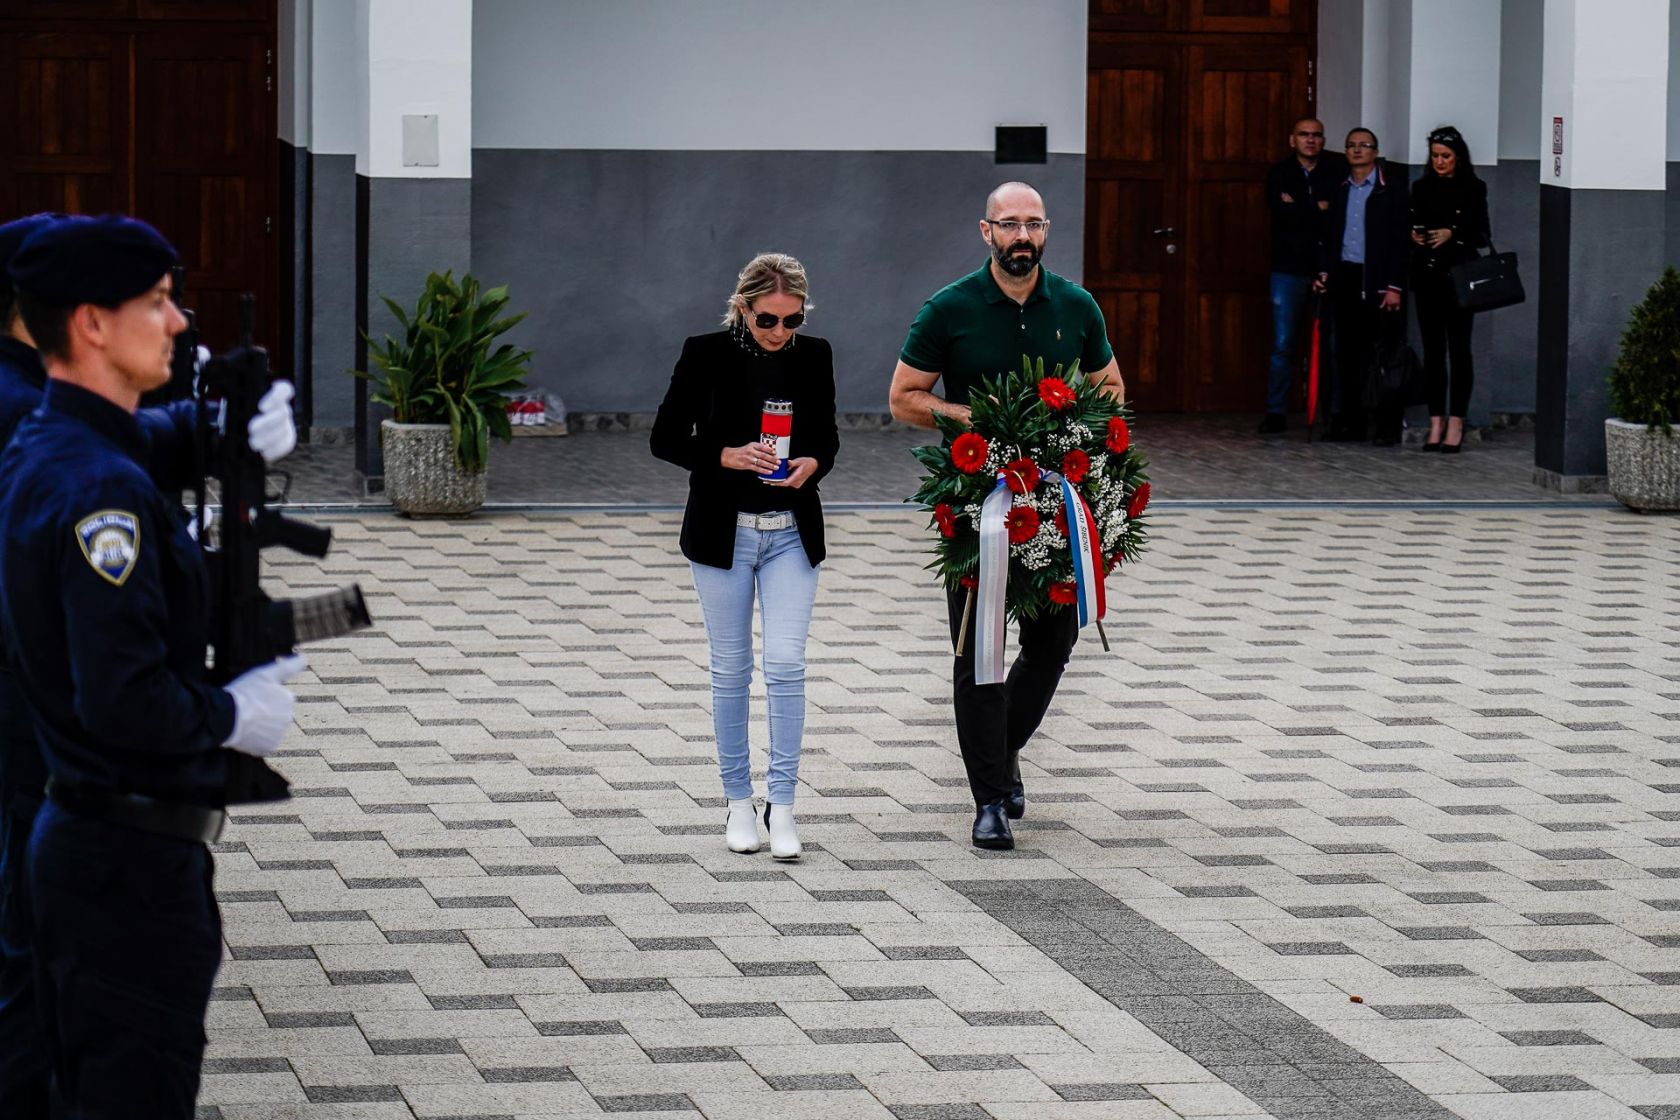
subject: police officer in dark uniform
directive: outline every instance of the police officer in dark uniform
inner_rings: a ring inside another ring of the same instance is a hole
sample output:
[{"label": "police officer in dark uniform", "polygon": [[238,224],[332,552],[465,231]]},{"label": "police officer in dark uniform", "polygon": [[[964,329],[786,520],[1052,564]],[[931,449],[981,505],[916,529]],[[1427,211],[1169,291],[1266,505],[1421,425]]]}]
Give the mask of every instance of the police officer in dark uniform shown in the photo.
[{"label": "police officer in dark uniform", "polygon": [[221,936],[207,843],[221,832],[235,753],[272,754],[291,722],[292,698],[284,683],[305,667],[301,657],[282,658],[216,688],[207,680],[208,577],[185,517],[149,476],[147,427],[134,415],[141,394],[167,381],[172,339],[186,324],[168,295],[175,252],[150,226],[126,217],[58,221],[30,236],[8,267],[25,323],[45,362],[49,380],[40,408],[22,421],[0,460],[0,617],[45,758],[49,778],[28,848],[27,875],[35,917],[35,975],[58,1094],[69,1117],[192,1118],[205,1042],[203,1022],[219,960]]},{"label": "police officer in dark uniform", "polygon": [[[31,918],[24,873],[24,859],[29,835],[47,777],[27,707],[11,669],[0,656],[0,1117],[30,1120],[48,1115],[49,1064],[32,980]],[[0,225],[0,448],[9,440],[17,424],[40,404],[46,381],[46,370],[17,310],[6,267],[26,237],[63,216],[40,214]]]}]

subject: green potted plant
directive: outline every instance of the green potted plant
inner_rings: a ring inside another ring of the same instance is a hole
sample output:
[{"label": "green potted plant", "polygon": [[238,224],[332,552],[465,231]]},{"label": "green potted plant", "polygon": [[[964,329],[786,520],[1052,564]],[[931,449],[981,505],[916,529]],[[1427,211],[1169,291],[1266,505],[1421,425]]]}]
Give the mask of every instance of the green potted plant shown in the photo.
[{"label": "green potted plant", "polygon": [[1680,436],[1674,429],[1680,422],[1680,272],[1670,265],[1640,303],[1633,308],[1608,385],[1614,417],[1606,420],[1606,450],[1610,492],[1620,501],[1635,511],[1680,510]]},{"label": "green potted plant", "polygon": [[512,439],[505,401],[519,389],[532,352],[494,342],[526,316],[504,314],[508,301],[506,285],[482,291],[476,278],[465,273],[458,283],[451,272],[430,274],[414,311],[407,312],[387,296],[381,298],[402,329],[401,338],[388,335],[377,345],[368,337],[371,370],[351,372],[373,383],[372,398],[391,407],[393,415],[381,427],[386,494],[400,511],[413,517],[469,514],[486,500],[489,438]]}]

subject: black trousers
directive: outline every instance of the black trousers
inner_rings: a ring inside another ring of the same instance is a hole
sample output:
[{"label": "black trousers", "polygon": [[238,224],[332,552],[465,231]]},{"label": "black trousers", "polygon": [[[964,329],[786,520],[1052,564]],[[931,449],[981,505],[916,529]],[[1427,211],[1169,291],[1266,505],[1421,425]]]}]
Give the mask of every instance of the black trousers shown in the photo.
[{"label": "black trousers", "polygon": [[0,1116],[12,1120],[45,1120],[49,1115],[50,1064],[34,977],[33,920],[25,870],[27,843],[40,800],[0,788]]},{"label": "black trousers", "polygon": [[1445,268],[1420,270],[1414,279],[1417,315],[1422,343],[1428,411],[1431,416],[1466,417],[1474,382],[1474,364],[1471,346],[1474,314],[1460,309],[1457,305],[1450,277]]},{"label": "black trousers", "polygon": [[29,850],[29,878],[36,915],[36,972],[39,1000],[47,1022],[56,1086],[70,1120],[145,1117],[160,1120],[193,1120],[206,1039],[204,1021],[220,959],[221,921],[212,890],[212,861],[206,844],[154,835],[72,814],[48,800],[38,815]]},{"label": "black trousers", "polygon": [[[979,804],[1005,797],[1011,792],[1013,760],[1043,720],[1078,637],[1077,608],[1067,607],[1042,613],[1037,619],[1019,623],[1019,654],[1003,683],[988,685],[976,684],[974,620],[971,616],[961,655],[953,660],[953,696],[958,740],[975,803]],[[953,646],[957,641],[969,591],[960,589],[948,592],[948,610]]]},{"label": "black trousers", "polygon": [[1332,427],[1363,435],[1369,423],[1378,435],[1398,436],[1403,408],[1380,404],[1367,416],[1364,399],[1369,364],[1377,344],[1404,330],[1404,314],[1381,310],[1382,293],[1363,293],[1363,265],[1342,261],[1329,279],[1334,349],[1334,383],[1330,402]]},{"label": "black trousers", "polygon": [[50,1065],[34,980],[33,917],[26,875],[26,851],[46,777],[34,731],[14,674],[0,668],[0,1116],[12,1120],[44,1120],[49,1114]]}]

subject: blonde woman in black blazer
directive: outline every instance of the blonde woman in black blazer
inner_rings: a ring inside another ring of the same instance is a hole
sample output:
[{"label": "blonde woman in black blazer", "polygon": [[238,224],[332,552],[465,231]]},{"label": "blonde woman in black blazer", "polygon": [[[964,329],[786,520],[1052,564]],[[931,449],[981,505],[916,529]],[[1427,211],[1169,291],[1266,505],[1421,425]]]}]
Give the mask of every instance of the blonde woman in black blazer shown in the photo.
[{"label": "blonde woman in black blazer", "polygon": [[[679,541],[701,601],[709,643],[715,730],[722,782],[729,807],[725,841],[733,852],[757,852],[761,845],[752,787],[748,739],[748,692],[752,671],[752,610],[755,597],[760,602],[769,715],[769,767],[765,818],[773,858],[797,859],[801,851],[793,811],[805,708],[805,646],[825,543],[818,483],[832,468],[838,447],[832,353],[827,341],[800,333],[807,306],[808,281],[801,263],[786,254],[764,253],[747,264],[727,305],[723,330],[687,338],[650,436],[653,455],[690,471],[690,489]],[[760,478],[777,466],[776,452],[760,441],[763,404],[771,398],[793,402],[788,478],[771,483]]]}]

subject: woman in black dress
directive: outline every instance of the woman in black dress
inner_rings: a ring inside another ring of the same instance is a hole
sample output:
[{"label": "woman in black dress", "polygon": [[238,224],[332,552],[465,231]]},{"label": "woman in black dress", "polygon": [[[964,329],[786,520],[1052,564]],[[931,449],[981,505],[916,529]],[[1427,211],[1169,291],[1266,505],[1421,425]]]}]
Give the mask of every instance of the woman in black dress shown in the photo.
[{"label": "woman in black dress", "polygon": [[[765,818],[773,858],[797,859],[801,851],[793,814],[805,705],[805,648],[820,565],[825,555],[823,516],[816,484],[832,468],[838,446],[832,352],[826,340],[799,333],[807,308],[807,278],[799,261],[783,253],[757,255],[741,272],[723,321],[725,329],[687,339],[651,434],[652,453],[690,471],[690,490],[680,538],[702,606],[709,643],[714,728],[727,806],[726,842],[731,851],[754,852],[761,846],[748,757],[748,691],[752,673],[752,615],[755,596],[760,603],[768,709],[769,763]],[[778,454],[760,438],[765,402],[791,401],[791,434],[783,478]]]},{"label": "woman in black dress", "polygon": [[1430,429],[1422,450],[1459,453],[1474,377],[1471,345],[1473,314],[1458,308],[1449,272],[1453,267],[1478,255],[1476,251],[1490,242],[1486,184],[1476,175],[1467,144],[1456,128],[1445,125],[1429,134],[1429,164],[1411,191],[1414,295],[1423,347]]}]

